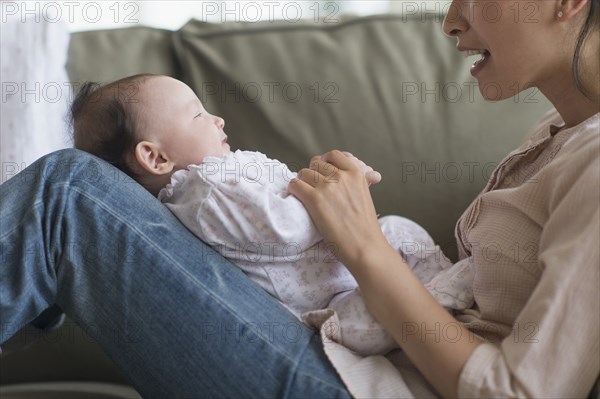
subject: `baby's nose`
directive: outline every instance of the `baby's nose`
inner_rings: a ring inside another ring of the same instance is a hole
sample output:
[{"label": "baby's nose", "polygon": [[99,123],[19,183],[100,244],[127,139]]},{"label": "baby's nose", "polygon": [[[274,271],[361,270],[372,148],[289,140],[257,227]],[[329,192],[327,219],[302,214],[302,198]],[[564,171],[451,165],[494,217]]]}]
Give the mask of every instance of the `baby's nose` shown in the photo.
[{"label": "baby's nose", "polygon": [[223,129],[225,125],[225,122],[223,118],[216,116],[215,117],[215,123],[219,129]]}]

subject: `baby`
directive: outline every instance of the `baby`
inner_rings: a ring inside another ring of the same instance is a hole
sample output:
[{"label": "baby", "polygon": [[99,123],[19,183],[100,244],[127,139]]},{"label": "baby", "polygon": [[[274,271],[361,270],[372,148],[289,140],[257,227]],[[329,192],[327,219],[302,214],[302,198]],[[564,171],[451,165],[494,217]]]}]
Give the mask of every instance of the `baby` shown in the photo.
[{"label": "baby", "polygon": [[[298,318],[308,323],[311,311],[327,308],[335,310],[339,319],[339,330],[333,334],[344,345],[362,355],[383,354],[398,346],[369,313],[362,299],[355,279],[335,258],[335,246],[324,242],[300,201],[287,192],[289,181],[296,176],[286,165],[257,152],[231,151],[224,129],[224,120],[207,112],[196,95],[187,85],[171,77],[145,74],[133,76],[104,86],[84,85],[73,102],[72,111],[75,147],[99,156],[127,173],[156,196],[197,236],[239,267],[252,279],[278,300]],[[391,245],[395,247],[436,299],[448,309],[463,309],[472,305],[470,268],[467,261],[452,265],[422,228],[408,219],[394,216],[380,219],[381,227]],[[379,182],[380,176],[352,155],[346,154],[363,169],[370,183]]]}]

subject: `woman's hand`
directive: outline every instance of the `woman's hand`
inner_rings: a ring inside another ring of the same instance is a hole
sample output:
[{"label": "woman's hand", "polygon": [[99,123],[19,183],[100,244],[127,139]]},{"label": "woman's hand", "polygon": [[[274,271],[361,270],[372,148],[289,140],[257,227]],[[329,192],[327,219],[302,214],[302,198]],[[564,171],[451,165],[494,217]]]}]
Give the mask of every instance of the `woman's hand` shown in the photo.
[{"label": "woman's hand", "polygon": [[381,175],[350,154],[335,150],[320,156],[313,157],[309,168],[303,169],[299,172],[298,177],[290,182],[289,191],[303,203],[326,241],[336,246],[336,257],[350,269],[355,265],[360,264],[360,260],[367,248],[374,248],[378,247],[377,243],[388,245],[380,228],[372,199],[369,190],[369,184],[381,181]]},{"label": "woman's hand", "polygon": [[[361,170],[364,174],[368,184],[370,185],[379,183],[381,181],[382,177],[380,173],[376,171],[370,166],[366,165],[363,161],[359,159],[352,154],[346,151],[342,151],[343,154],[354,162]],[[312,159],[318,158],[322,158],[320,157],[315,157]]]},{"label": "woman's hand", "polygon": [[[301,170],[297,178],[290,183],[289,191],[303,202],[324,238],[337,246],[339,252],[335,255],[352,273],[360,286],[362,295],[369,310],[401,347],[411,360],[439,392],[446,397],[456,397],[460,373],[467,360],[481,341],[470,334],[466,328],[459,323],[435,300],[406,264],[398,252],[388,244],[379,226],[365,175],[359,164],[340,151],[332,151],[320,157],[313,158],[309,168]],[[457,326],[459,339],[451,340],[439,339],[438,335],[430,333],[445,325]],[[406,325],[415,326],[414,334],[407,334]]]}]

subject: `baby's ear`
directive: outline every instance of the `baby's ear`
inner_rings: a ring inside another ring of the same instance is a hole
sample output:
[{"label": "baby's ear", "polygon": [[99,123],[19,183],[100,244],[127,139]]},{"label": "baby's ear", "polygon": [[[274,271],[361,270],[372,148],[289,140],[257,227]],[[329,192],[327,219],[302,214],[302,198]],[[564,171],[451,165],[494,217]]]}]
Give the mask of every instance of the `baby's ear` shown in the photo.
[{"label": "baby's ear", "polygon": [[155,175],[164,175],[173,171],[174,163],[166,158],[166,154],[163,154],[159,146],[155,143],[148,141],[140,141],[135,148],[135,156],[138,163],[148,172]]}]

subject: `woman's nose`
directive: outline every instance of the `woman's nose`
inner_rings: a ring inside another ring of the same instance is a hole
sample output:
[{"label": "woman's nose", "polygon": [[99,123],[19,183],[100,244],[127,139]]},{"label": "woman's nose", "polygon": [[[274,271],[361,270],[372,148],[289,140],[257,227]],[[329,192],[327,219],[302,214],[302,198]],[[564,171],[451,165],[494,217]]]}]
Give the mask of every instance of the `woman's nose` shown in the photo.
[{"label": "woman's nose", "polygon": [[450,37],[455,37],[460,35],[468,30],[468,23],[464,17],[465,9],[459,5],[460,1],[453,0],[444,19],[443,25],[443,29],[445,34]]}]

